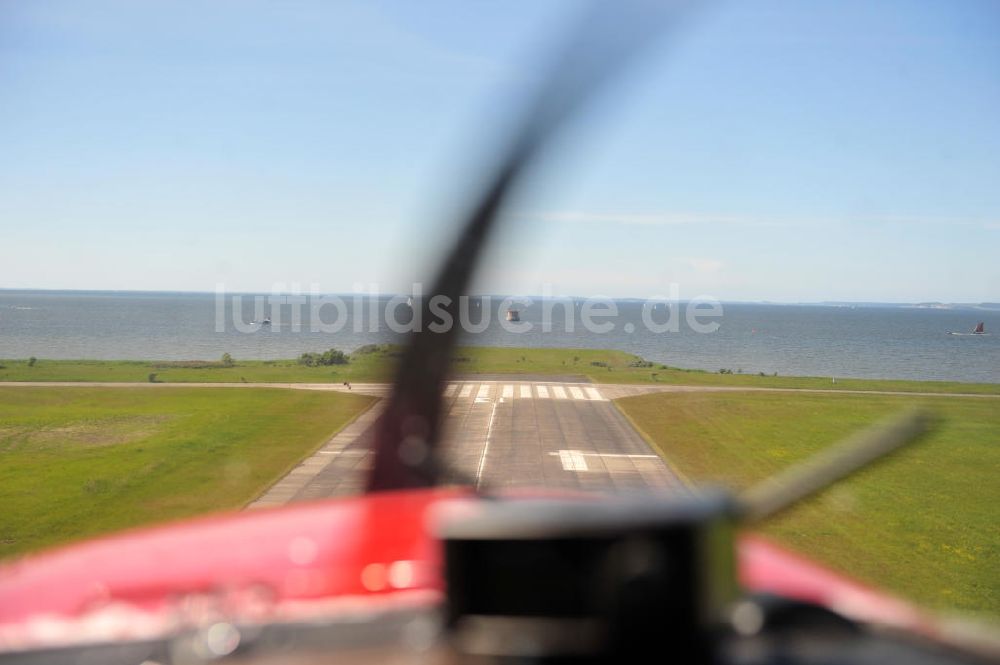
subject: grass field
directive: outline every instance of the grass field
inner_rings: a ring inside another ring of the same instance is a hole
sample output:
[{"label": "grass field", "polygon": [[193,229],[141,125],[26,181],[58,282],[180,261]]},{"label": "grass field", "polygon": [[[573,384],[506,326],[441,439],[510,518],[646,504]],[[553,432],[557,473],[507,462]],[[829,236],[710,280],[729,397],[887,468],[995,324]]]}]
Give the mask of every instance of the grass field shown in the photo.
[{"label": "grass field", "polygon": [[893,411],[914,402],[926,405],[942,419],[929,438],[771,521],[762,530],[779,541],[857,577],[935,607],[1000,615],[1000,530],[997,523],[1000,489],[996,475],[1000,465],[1000,409],[993,399],[771,393],[651,394],[617,401],[620,407],[672,464],[691,480],[744,488]]},{"label": "grass field", "polygon": [[129,527],[217,510],[243,507],[369,405],[374,399],[362,395],[293,390],[179,389],[164,391],[142,391],[114,388],[0,388],[0,557]]},{"label": "grass field", "polygon": [[[896,391],[1000,394],[1000,384],[894,380],[837,379],[834,384],[829,377],[792,377],[731,374],[673,368],[645,362],[637,356],[619,351],[584,349],[545,349],[465,347],[457,351],[453,366],[456,374],[505,374],[578,375],[600,383],[651,383],[689,385]],[[293,360],[251,361],[237,359],[233,367],[214,361],[132,361],[38,360],[31,366],[27,360],[0,360],[0,381],[113,381],[148,382],[152,373],[157,382],[355,382],[391,380],[394,363],[399,351],[396,347],[383,346],[371,353],[352,353],[349,364],[309,368]]]}]

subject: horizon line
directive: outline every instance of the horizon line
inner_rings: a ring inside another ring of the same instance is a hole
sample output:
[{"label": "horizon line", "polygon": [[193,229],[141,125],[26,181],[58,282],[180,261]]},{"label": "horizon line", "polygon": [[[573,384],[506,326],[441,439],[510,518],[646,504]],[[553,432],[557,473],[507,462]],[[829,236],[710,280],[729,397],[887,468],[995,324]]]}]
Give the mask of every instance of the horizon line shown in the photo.
[{"label": "horizon line", "polygon": [[[919,300],[915,301],[895,300],[876,301],[872,300],[779,300],[761,299],[753,300],[717,299],[719,303],[728,304],[811,305],[898,305],[905,306],[928,305],[995,305],[1000,306],[1000,302],[980,301],[959,301]],[[77,293],[122,294],[146,294],[219,295],[216,291],[158,289],[95,289],[0,287],[0,292]],[[275,292],[234,290],[225,292],[226,295],[281,296],[338,296],[391,298],[396,297],[413,297],[413,294],[384,292],[325,292],[321,293],[285,291]],[[584,296],[567,294],[554,296],[545,296],[533,294],[471,293],[465,297],[515,298],[530,298],[538,300],[586,300],[592,298],[600,298],[615,301],[649,301],[652,297],[630,296]],[[676,302],[685,303],[695,299],[678,299]]]}]

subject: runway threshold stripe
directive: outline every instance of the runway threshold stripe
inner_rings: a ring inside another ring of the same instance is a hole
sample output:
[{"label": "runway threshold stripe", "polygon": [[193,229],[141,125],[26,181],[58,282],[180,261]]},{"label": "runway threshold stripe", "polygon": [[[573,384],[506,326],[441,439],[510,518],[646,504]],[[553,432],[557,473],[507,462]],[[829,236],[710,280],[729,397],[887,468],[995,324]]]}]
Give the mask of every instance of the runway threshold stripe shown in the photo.
[{"label": "runway threshold stripe", "polygon": [[604,399],[600,393],[596,388],[590,387],[583,388],[591,400],[604,401]]},{"label": "runway threshold stripe", "polygon": [[519,389],[520,398],[532,398],[531,386],[529,385],[520,385]]},{"label": "runway threshold stripe", "polygon": [[553,386],[553,393],[557,399],[567,399],[567,395],[566,392],[562,386]]},{"label": "runway threshold stripe", "polygon": [[573,398],[577,400],[582,400],[586,399],[583,392],[580,388],[571,386],[569,390]]},{"label": "runway threshold stripe", "polygon": [[485,399],[489,398],[491,390],[491,386],[488,384],[481,384],[477,394],[477,399]]},{"label": "runway threshold stripe", "polygon": [[549,392],[547,387],[543,385],[536,386],[537,393],[539,398],[546,399],[550,398]]},{"label": "runway threshold stripe", "polygon": [[444,396],[451,397],[454,393],[457,387],[457,384],[449,384],[446,388],[444,392]]},{"label": "runway threshold stripe", "polygon": [[472,384],[465,384],[462,388],[459,394],[459,398],[468,398],[471,394],[473,386]]},{"label": "runway threshold stripe", "polygon": [[502,392],[502,397],[506,399],[511,399],[514,395],[514,386],[510,385],[504,385]]}]

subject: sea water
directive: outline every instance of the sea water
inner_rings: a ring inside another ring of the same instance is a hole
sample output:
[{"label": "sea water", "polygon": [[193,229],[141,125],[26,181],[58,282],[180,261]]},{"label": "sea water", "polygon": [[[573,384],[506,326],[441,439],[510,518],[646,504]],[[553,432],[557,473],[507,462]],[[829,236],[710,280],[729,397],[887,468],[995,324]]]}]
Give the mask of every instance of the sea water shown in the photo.
[{"label": "sea water", "polygon": [[[469,318],[477,324],[485,308],[491,317],[483,332],[465,335],[462,343],[480,346],[609,348],[630,352],[655,362],[683,368],[786,375],[1000,382],[1000,310],[887,306],[841,306],[722,303],[722,316],[711,320],[719,323],[714,333],[697,332],[684,321],[684,304],[680,304],[678,331],[655,332],[643,323],[641,301],[614,301],[617,315],[598,319],[614,324],[609,332],[590,331],[581,323],[581,301],[552,305],[552,331],[542,330],[543,302],[537,299],[530,305],[516,304],[522,324],[530,324],[531,331],[516,333],[504,329],[502,298],[473,300]],[[251,324],[256,318],[253,304],[267,297],[242,296],[235,307],[232,296],[227,296],[221,314],[216,294],[0,290],[0,358],[105,359],[217,359],[227,352],[237,359],[280,359],[335,347],[347,352],[365,344],[399,341],[399,336],[384,323],[384,308],[392,304],[389,300],[342,296],[346,318],[338,332],[315,331],[306,306],[299,326],[292,325],[290,305],[265,306],[264,312],[274,320],[271,325]],[[949,335],[949,331],[969,332],[981,320],[991,336]],[[666,304],[651,309],[652,318],[659,323],[666,321]],[[407,308],[404,297],[393,304],[405,316]],[[328,306],[324,321],[336,319],[336,312]]]}]

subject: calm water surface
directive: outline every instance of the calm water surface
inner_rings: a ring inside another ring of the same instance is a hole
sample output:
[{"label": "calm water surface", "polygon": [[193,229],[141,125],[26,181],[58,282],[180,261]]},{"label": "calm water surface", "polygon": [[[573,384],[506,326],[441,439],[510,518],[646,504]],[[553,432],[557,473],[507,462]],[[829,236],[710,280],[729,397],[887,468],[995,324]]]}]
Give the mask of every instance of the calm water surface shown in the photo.
[{"label": "calm water surface", "polygon": [[[466,335],[465,343],[490,346],[613,348],[631,352],[653,361],[681,367],[717,370],[721,368],[771,374],[1000,382],[1000,311],[877,307],[857,307],[726,304],[717,332],[700,335],[681,322],[679,332],[653,333],[641,324],[641,303],[620,301],[613,331],[603,334],[585,331],[577,314],[574,331],[565,331],[566,308],[556,305],[553,332],[541,332],[542,303],[520,308],[522,321],[536,324],[530,333],[510,333],[500,326],[497,315],[500,298],[492,299],[490,323],[482,333]],[[364,331],[356,332],[355,305],[351,297],[344,297],[347,315],[343,329],[335,333],[311,332],[308,308],[303,309],[302,330],[292,330],[289,308],[267,308],[267,313],[282,324],[240,332],[233,323],[232,299],[226,301],[224,332],[217,332],[216,297],[211,294],[0,291],[0,358],[107,359],[215,359],[228,352],[238,359],[279,359],[333,347],[348,351],[364,344],[394,341],[396,335],[383,324],[378,332],[368,332],[370,299],[363,302]],[[256,320],[252,296],[245,296],[235,314],[243,323]],[[969,331],[982,320],[991,336],[951,336],[947,331]],[[323,314],[328,323],[336,318],[331,307]],[[472,307],[472,321],[479,321],[480,308]],[[661,304],[655,316],[661,322],[666,315]],[[382,312],[386,299],[373,303]]]}]

